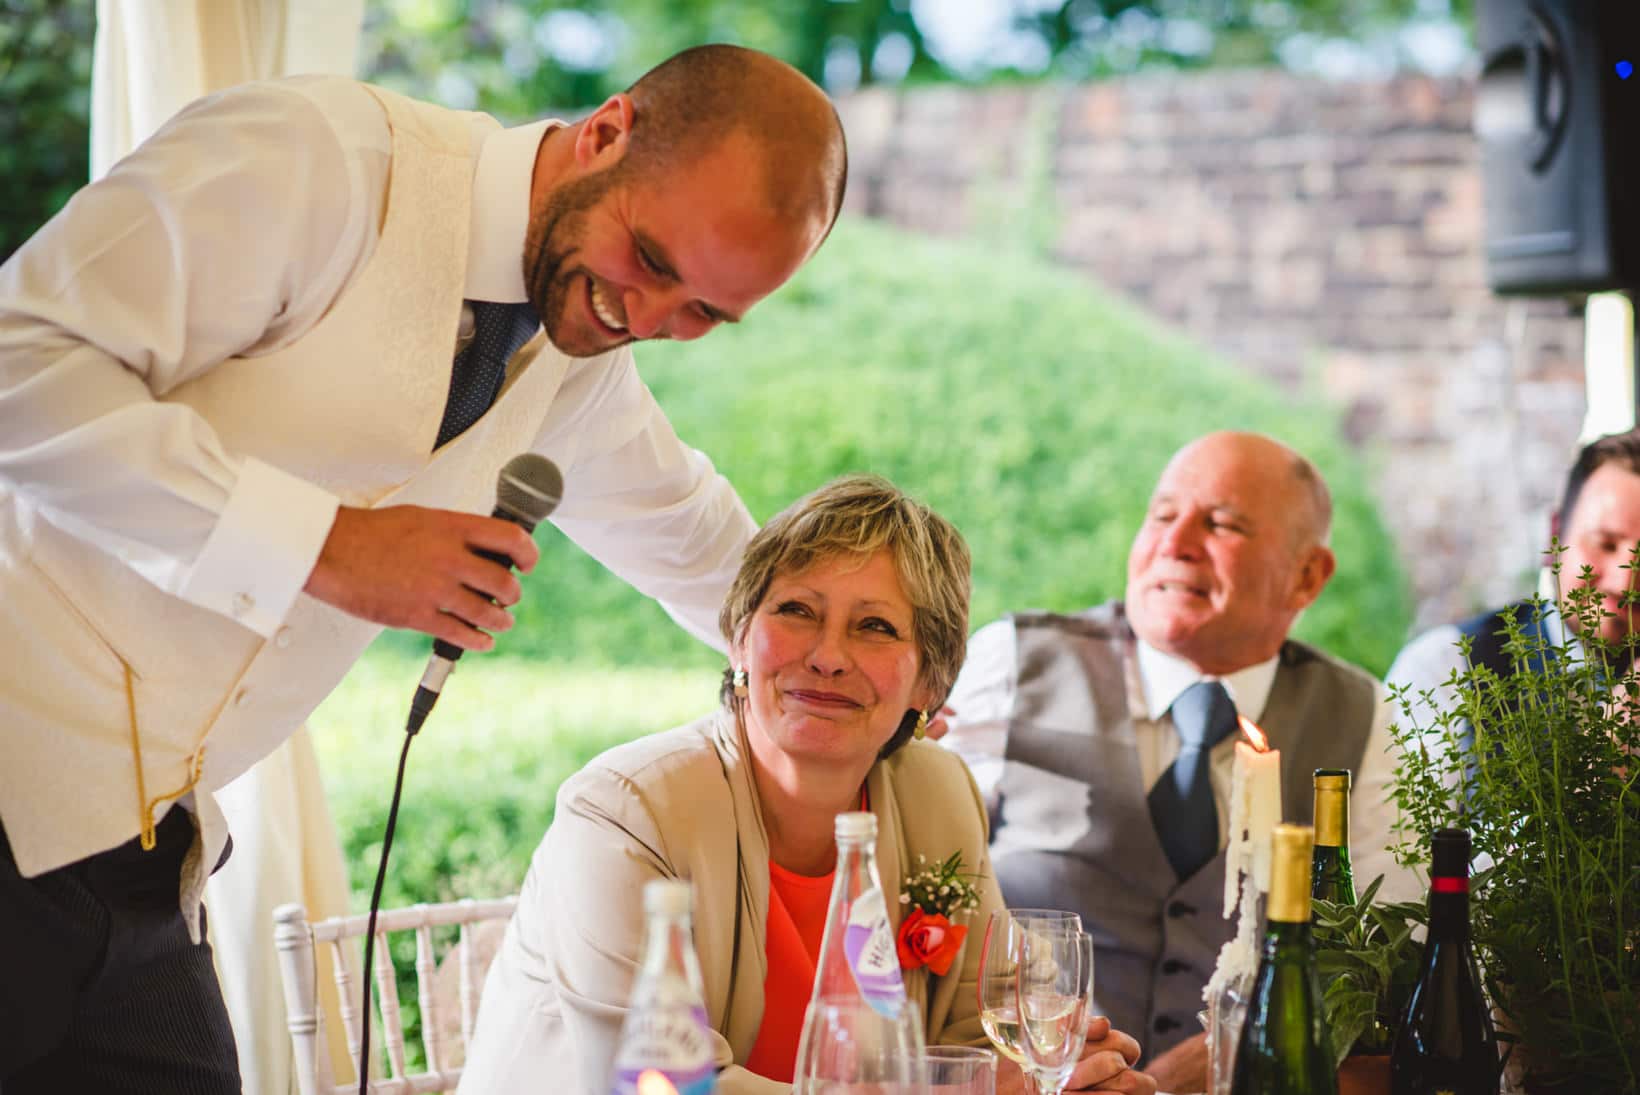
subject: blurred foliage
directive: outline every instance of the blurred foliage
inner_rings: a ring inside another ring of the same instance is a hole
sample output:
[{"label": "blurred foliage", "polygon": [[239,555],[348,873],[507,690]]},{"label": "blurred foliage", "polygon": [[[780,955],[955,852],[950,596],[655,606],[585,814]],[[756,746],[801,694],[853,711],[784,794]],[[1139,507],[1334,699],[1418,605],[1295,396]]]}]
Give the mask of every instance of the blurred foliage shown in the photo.
[{"label": "blurred foliage", "polygon": [[0,0],[0,262],[4,261],[86,181],[89,170],[89,115],[93,14],[93,0]]},{"label": "blurred foliage", "polygon": [[[557,785],[606,748],[690,720],[715,706],[718,680],[710,671],[630,668],[592,670],[575,666],[545,666],[515,656],[464,658],[450,679],[429,732],[418,736],[408,762],[404,793],[383,901],[383,907],[466,896],[497,896],[517,890],[530,856],[551,819]],[[368,907],[408,702],[426,658],[373,650],[309,719],[358,909]]]},{"label": "blurred foliage", "polygon": [[1442,27],[1462,34],[1473,19],[1473,0],[993,0],[977,7],[998,13],[993,35],[978,57],[942,58],[933,45],[942,21],[973,18],[957,10],[968,0],[369,0],[361,58],[367,77],[447,105],[488,110],[510,119],[594,105],[676,51],[700,42],[727,41],[762,49],[788,60],[834,93],[881,83],[1057,77],[1079,79],[1151,68],[1284,64],[1306,66],[1322,47],[1338,47],[1383,69],[1415,65],[1416,57],[1396,36],[1408,26]]},{"label": "blurred foliage", "polygon": [[[1466,29],[1473,25],[1474,0],[1107,0],[1039,0],[1016,17],[1017,27],[1038,37],[1049,53],[1051,71],[1073,78],[1118,74],[1144,68],[1273,65],[1294,58],[1284,48],[1291,45],[1310,46],[1328,42],[1362,45],[1379,38],[1378,47],[1395,54],[1394,31],[1412,24],[1449,22]],[[1392,57],[1392,63],[1405,64],[1407,57]]]},{"label": "blurred foliage", "polygon": [[[694,343],[644,345],[637,350],[641,371],[681,436],[710,455],[760,521],[835,475],[858,470],[884,474],[955,521],[974,550],[974,625],[1019,608],[1076,609],[1123,593],[1128,547],[1157,474],[1176,447],[1208,430],[1224,427],[1262,430],[1285,440],[1317,462],[1333,489],[1338,574],[1299,624],[1299,634],[1379,673],[1403,640],[1411,612],[1395,549],[1377,512],[1362,466],[1342,439],[1333,413],[1313,402],[1295,402],[1097,288],[1090,280],[997,242],[938,242],[846,218],[813,261],[742,323]],[[551,528],[536,534],[544,551],[503,647],[521,656],[622,665],[717,665],[718,657],[684,634],[655,606],[612,577]],[[389,636],[399,650],[425,650],[424,639]]]},{"label": "blurred foliage", "polygon": [[682,49],[702,42],[727,41],[762,49],[792,62],[819,82],[825,82],[828,65],[849,70],[849,84],[877,82],[884,62],[884,42],[895,43],[892,77],[937,78],[945,74],[929,54],[906,0],[572,0],[565,3],[510,0],[369,0],[361,53],[367,78],[453,106],[481,108],[509,118],[532,116],[552,107],[587,107],[626,87],[644,71]]}]

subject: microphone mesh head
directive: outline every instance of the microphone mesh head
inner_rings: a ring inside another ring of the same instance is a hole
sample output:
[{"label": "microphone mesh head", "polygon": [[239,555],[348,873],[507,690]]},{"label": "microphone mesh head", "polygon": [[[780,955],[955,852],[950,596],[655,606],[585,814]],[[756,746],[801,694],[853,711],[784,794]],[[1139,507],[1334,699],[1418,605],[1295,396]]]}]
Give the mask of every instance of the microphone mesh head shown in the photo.
[{"label": "microphone mesh head", "polygon": [[530,532],[556,508],[562,497],[563,481],[560,471],[551,460],[534,453],[523,453],[509,460],[499,473],[497,487],[497,507],[512,515]]}]

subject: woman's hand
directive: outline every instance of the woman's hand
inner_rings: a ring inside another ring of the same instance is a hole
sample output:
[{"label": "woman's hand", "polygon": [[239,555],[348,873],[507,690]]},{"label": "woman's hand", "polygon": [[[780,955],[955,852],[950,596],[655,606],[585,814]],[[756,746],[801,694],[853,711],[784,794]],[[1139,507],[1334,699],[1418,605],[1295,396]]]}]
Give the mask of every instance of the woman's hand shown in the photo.
[{"label": "woman's hand", "polygon": [[[1108,1018],[1100,1016],[1089,1020],[1085,1045],[1081,1057],[1066,1086],[1065,1091],[1108,1091],[1130,1093],[1134,1095],[1154,1095],[1158,1088],[1151,1077],[1132,1068],[1140,1056],[1140,1047],[1132,1037],[1111,1028]],[[1004,1058],[999,1064],[997,1095],[1022,1095],[1029,1091],[1019,1066]]]}]

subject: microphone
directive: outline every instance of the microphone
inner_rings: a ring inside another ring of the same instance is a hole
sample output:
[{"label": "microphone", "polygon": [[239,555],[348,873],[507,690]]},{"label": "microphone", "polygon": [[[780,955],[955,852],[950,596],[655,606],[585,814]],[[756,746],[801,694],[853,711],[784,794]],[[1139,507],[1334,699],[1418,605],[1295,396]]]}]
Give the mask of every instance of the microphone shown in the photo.
[{"label": "microphone", "polygon": [[[496,504],[490,516],[510,521],[532,535],[537,525],[555,509],[562,497],[563,481],[560,471],[551,460],[534,453],[523,453],[509,460],[498,475]],[[427,667],[415,693],[407,726],[407,733],[413,735],[418,732],[437,701],[445,681],[464,650],[447,640],[437,639]],[[475,549],[474,553],[511,569],[514,561],[503,553]]]}]

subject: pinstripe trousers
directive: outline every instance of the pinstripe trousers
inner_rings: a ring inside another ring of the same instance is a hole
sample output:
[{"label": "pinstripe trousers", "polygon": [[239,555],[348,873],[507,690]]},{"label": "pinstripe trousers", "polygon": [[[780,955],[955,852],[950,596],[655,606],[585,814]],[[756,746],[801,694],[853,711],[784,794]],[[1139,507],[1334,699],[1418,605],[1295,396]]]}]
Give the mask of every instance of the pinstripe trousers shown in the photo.
[{"label": "pinstripe trousers", "polygon": [[173,807],[158,826],[156,848],[144,853],[137,840],[31,879],[22,878],[0,827],[0,1095],[237,1095],[241,1090],[234,1040],[207,944],[192,944],[178,904],[181,865],[195,832],[185,810]]}]

